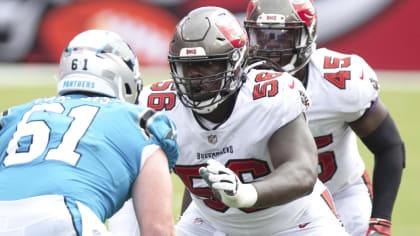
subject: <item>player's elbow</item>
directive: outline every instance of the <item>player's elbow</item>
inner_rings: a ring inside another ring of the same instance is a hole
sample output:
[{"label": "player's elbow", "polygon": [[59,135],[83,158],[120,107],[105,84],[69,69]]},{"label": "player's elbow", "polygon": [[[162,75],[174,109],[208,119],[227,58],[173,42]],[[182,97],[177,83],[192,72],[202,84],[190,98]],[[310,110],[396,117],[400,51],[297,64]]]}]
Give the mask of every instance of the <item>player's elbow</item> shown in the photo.
[{"label": "player's elbow", "polygon": [[299,180],[298,178],[300,188],[299,188],[302,195],[307,195],[311,194],[314,188],[317,178],[317,176],[316,169],[307,167],[309,168],[302,169],[301,172],[300,170],[301,174],[299,174]]},{"label": "player's elbow", "polygon": [[318,167],[318,158],[317,154],[316,149],[312,149],[314,150],[308,151],[306,158],[306,162],[303,163],[299,169],[298,178],[301,188],[300,192],[301,190],[302,195],[306,195],[311,194],[313,190],[318,177],[317,169]]},{"label": "player's elbow", "polygon": [[300,164],[302,165],[296,166],[294,168],[293,174],[288,177],[290,177],[288,181],[293,184],[293,191],[296,195],[297,196],[302,197],[308,195],[313,191],[317,178],[316,168],[314,166],[310,165],[304,165]]},{"label": "player's elbow", "polygon": [[[304,163],[304,165],[301,165],[299,169],[298,168],[297,180],[299,183],[300,187],[300,191],[302,195],[306,195],[311,194],[313,190],[318,177],[317,170],[317,156],[316,152],[314,152],[310,154],[312,155],[307,157],[308,161]],[[314,157],[316,158],[311,158]]]}]

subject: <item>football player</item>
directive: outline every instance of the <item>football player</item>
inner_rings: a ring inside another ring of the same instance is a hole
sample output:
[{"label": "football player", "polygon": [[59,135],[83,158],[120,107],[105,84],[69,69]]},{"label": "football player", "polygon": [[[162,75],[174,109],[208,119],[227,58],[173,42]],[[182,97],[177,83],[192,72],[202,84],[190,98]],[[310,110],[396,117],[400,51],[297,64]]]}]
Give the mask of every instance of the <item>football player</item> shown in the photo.
[{"label": "football player", "polygon": [[[262,67],[289,72],[302,81],[311,99],[312,103],[307,112],[310,129],[318,147],[319,165],[319,177],[326,185],[332,194],[339,215],[349,233],[359,236],[370,235],[391,235],[391,216],[394,203],[398,190],[405,161],[404,145],[396,126],[386,107],[379,97],[379,85],[376,74],[360,56],[343,54],[323,48],[316,50],[316,37],[317,16],[312,0],[251,0],[248,6],[246,19],[244,23],[250,39],[250,64],[257,62],[265,62]],[[375,156],[375,168],[373,174],[373,192],[361,157],[358,151],[356,135]]]},{"label": "football player", "polygon": [[127,44],[116,33],[100,30],[91,30],[80,33],[72,40],[61,56],[57,97],[41,98],[25,104],[11,108],[0,116],[0,235],[52,235],[109,235],[103,222],[118,210],[128,198],[132,197],[142,233],[146,235],[175,235],[172,214],[172,186],[169,169],[173,167],[179,154],[174,123],[166,116],[150,109],[133,105],[142,86],[139,68],[136,56]]},{"label": "football player", "polygon": [[168,58],[173,79],[156,83],[146,88],[139,97],[139,104],[163,111],[174,120],[178,127],[178,141],[180,149],[180,156],[173,170],[185,184],[186,192],[193,199],[176,225],[178,235],[342,235],[348,235],[334,213],[334,208],[325,187],[317,178],[317,164],[316,147],[306,122],[305,111],[310,102],[301,83],[287,73],[280,73],[270,70],[248,70],[244,67],[248,51],[248,40],[245,30],[234,16],[226,9],[215,7],[203,7],[191,11],[177,26],[170,45]]}]

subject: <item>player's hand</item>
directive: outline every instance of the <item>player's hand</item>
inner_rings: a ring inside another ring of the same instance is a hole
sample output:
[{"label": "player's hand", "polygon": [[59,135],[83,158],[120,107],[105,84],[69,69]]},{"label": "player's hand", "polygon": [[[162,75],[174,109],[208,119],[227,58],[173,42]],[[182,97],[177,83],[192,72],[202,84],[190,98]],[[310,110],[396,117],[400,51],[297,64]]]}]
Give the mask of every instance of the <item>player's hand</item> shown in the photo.
[{"label": "player's hand", "polygon": [[369,222],[369,228],[367,232],[366,236],[391,236],[391,221],[385,219],[375,218],[371,218]]},{"label": "player's hand", "polygon": [[220,163],[212,159],[207,162],[207,166],[199,168],[199,173],[207,183],[215,195],[220,200],[225,204],[230,207],[237,208],[245,208],[252,207],[257,200],[258,195],[255,189],[252,184],[242,184],[237,175],[231,170]]}]

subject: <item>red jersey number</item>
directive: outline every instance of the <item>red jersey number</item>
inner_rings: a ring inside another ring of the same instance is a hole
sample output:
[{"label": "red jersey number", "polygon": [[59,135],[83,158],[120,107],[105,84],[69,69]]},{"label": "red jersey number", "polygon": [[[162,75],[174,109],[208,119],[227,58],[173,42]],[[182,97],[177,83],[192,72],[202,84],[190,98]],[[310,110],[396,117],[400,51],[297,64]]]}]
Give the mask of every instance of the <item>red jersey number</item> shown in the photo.
[{"label": "red jersey number", "polygon": [[158,111],[165,110],[170,110],[174,108],[176,100],[176,95],[173,91],[175,90],[173,81],[166,81],[162,82],[154,83],[151,87],[152,92],[153,91],[148,97],[148,102],[147,106],[153,109]]},{"label": "red jersey number", "polygon": [[[202,179],[198,172],[199,168],[206,165],[189,166],[185,166],[175,165],[174,171],[181,179],[190,192],[199,197],[204,199],[203,201],[208,207],[220,212],[226,212],[229,208],[225,204],[215,197],[212,191],[207,187],[203,188],[193,187],[193,181],[195,180]],[[253,176],[253,178],[259,178],[268,175],[270,171],[268,164],[264,161],[256,159],[242,159],[238,160],[231,160],[226,163],[226,167],[232,170],[236,174],[238,175],[240,180],[244,183],[242,176],[245,174],[249,174]],[[243,208],[239,210],[247,213],[256,211],[262,209],[247,208]]]},{"label": "red jersey number", "polygon": [[[318,178],[323,182],[329,181],[333,176],[335,173],[337,169],[337,165],[335,160],[335,156],[334,152],[330,151],[327,152],[320,153],[319,152],[318,157],[319,164],[321,171],[318,175]],[[332,135],[327,135],[325,136],[315,137],[315,141],[318,149],[319,149],[328,145],[332,143],[333,142]]]},{"label": "red jersey number", "polygon": [[253,94],[253,98],[254,100],[265,97],[270,97],[275,96],[278,92],[278,81],[276,80],[271,80],[278,77],[283,73],[274,73],[262,72],[256,75],[255,81],[259,83],[254,86]]},{"label": "red jersey number", "polygon": [[[350,71],[342,70],[339,71],[334,73],[324,73],[324,78],[340,89],[345,89],[346,87],[346,81],[351,79],[351,75]],[[351,59],[350,57],[342,58],[334,58],[327,56],[324,59],[324,69],[340,69],[349,67],[351,64]]]}]

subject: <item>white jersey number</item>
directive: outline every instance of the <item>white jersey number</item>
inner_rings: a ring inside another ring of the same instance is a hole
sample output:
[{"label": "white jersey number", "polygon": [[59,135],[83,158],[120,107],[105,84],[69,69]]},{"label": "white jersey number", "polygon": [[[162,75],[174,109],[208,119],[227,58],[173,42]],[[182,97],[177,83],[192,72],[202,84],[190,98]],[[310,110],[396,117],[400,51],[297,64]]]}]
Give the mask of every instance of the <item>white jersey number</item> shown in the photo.
[{"label": "white jersey number", "polygon": [[[17,126],[17,129],[8,145],[7,152],[4,162],[5,166],[30,162],[44,153],[48,145],[50,137],[50,128],[46,122],[42,120],[28,121],[31,115],[37,111],[51,112],[60,114],[64,112],[64,107],[59,103],[52,103],[50,104],[46,104],[36,105],[29,111],[25,113],[22,119]],[[79,141],[83,136],[90,125],[99,108],[87,105],[78,107],[72,109],[68,115],[69,117],[74,118],[69,127],[63,135],[61,144],[57,148],[53,148],[49,150],[44,160],[57,160],[66,162],[72,165],[76,165],[80,157],[80,154],[74,151]],[[23,137],[32,137],[32,142],[27,151],[23,152],[18,152],[19,142]]]}]

